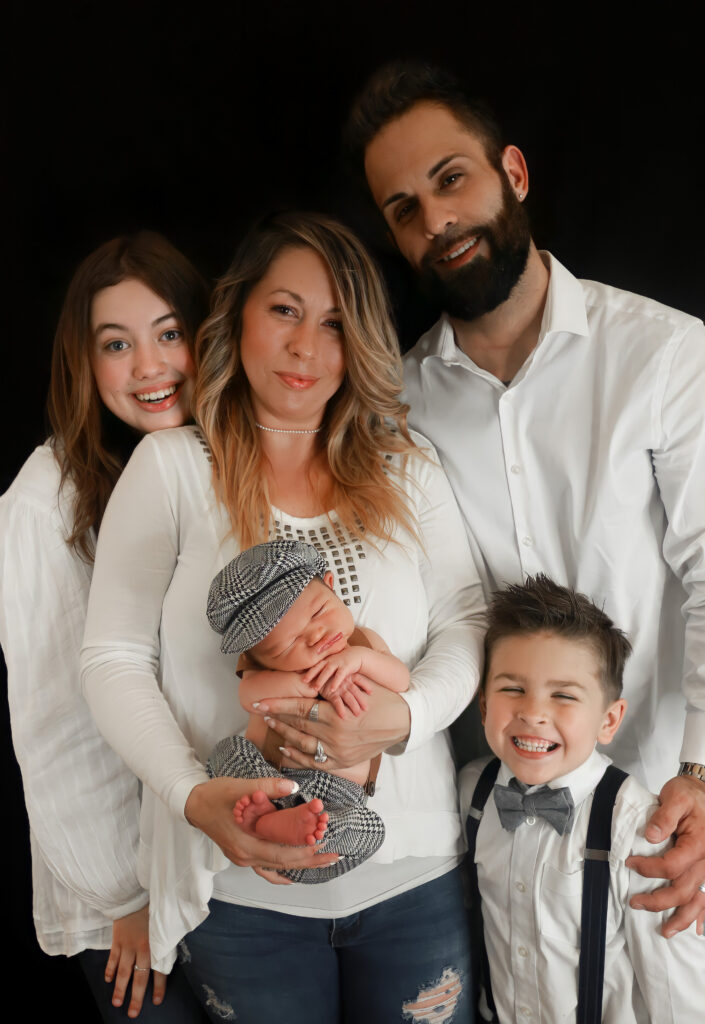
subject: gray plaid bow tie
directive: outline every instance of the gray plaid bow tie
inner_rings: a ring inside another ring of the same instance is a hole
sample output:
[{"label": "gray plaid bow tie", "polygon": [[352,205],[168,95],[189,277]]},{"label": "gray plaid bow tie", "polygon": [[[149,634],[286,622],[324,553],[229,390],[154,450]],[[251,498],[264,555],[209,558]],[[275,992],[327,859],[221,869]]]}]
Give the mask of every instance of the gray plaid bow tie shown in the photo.
[{"label": "gray plaid bow tie", "polygon": [[529,787],[513,777],[508,786],[494,785],[494,797],[502,827],[512,832],[530,817],[543,817],[561,836],[571,831],[574,815],[574,804],[569,788],[552,789],[546,785],[528,795],[526,791]]}]

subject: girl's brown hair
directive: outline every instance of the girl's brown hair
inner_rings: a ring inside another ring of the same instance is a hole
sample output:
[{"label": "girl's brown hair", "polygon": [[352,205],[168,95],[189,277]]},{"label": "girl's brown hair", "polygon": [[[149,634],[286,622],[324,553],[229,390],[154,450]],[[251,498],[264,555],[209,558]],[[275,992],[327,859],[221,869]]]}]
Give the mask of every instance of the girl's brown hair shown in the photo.
[{"label": "girl's brown hair", "polygon": [[92,527],[98,529],[109,497],[126,461],[122,446],[110,436],[109,418],[98,394],[90,364],[90,354],[94,339],[91,327],[92,298],[100,291],[130,278],[141,281],[172,308],[180,321],[190,348],[209,304],[206,283],[189,261],[160,235],[152,232],[141,232],[135,235],[119,237],[103,244],[82,262],[71,280],[61,313],[54,341],[47,411],[53,434],[52,443],[61,471],[61,487],[69,480],[75,488],[73,521],[69,526],[67,543],[89,562],[93,557]]},{"label": "girl's brown hair", "polygon": [[341,311],[346,371],[340,390],[329,400],[319,441],[325,452],[333,481],[332,506],[348,530],[362,530],[379,539],[389,540],[397,522],[414,532],[414,524],[403,493],[394,477],[400,474],[384,456],[409,452],[414,448],[406,426],[407,407],[399,402],[402,388],[401,360],[397,337],[390,318],[387,295],[379,275],[363,245],[350,230],[321,214],[285,213],[271,216],[258,223],[244,238],[227,273],[215,287],[211,314],[199,331],[196,343],[197,377],[194,402],[195,416],[212,452],[214,489],[229,513],[233,533],[244,548],[267,538],[271,516],[263,454],[251,404],[249,384],[239,355],[243,308],[251,291],[284,248],[308,248],[319,254],[331,272]]}]

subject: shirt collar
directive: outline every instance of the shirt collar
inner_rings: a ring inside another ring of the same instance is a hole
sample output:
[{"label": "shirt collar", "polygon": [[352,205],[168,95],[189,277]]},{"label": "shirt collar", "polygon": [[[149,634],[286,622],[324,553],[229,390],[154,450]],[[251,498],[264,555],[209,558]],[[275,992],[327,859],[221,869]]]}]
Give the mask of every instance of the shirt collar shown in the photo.
[{"label": "shirt collar", "polygon": [[554,257],[546,251],[540,251],[540,255],[550,274],[549,285],[539,335],[539,345],[546,335],[554,333],[567,333],[579,336],[590,336],[585,305],[584,291],[580,282]]},{"label": "shirt collar", "polygon": [[[546,251],[540,251],[540,255],[550,274],[547,296],[539,334],[537,348],[545,337],[554,333],[567,333],[579,336],[589,336],[589,330],[582,284],[556,258]],[[423,347],[422,363],[433,356],[448,364],[471,362],[456,344],[454,332],[448,316],[445,312],[421,340]]]},{"label": "shirt collar", "polygon": [[[609,758],[599,752],[595,749],[587,759],[573,771],[549,781],[547,785],[552,789],[559,789],[566,786],[570,789],[574,804],[578,805],[593,793],[605,770],[611,762]],[[507,785],[513,774],[502,761],[496,782],[503,785]],[[528,792],[532,792],[536,787],[530,787]]]},{"label": "shirt collar", "polygon": [[423,362],[430,357],[437,357],[446,363],[452,364],[460,361],[464,355],[461,349],[456,345],[454,332],[447,314],[443,313],[440,319],[426,333],[421,340],[424,345],[424,350],[421,362]]}]

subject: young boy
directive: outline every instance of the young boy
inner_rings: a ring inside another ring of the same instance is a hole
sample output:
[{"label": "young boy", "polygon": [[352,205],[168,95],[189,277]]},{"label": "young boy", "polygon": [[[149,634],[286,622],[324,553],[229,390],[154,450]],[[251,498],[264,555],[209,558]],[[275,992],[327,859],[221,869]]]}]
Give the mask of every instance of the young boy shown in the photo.
[{"label": "young boy", "polygon": [[[340,717],[366,710],[365,694],[371,692],[366,678],[401,693],[409,687],[409,671],[372,630],[356,627],[349,610],[333,591],[333,578],[322,555],[312,545],[292,540],[275,540],[243,551],[216,576],[210,588],[207,613],[212,628],[223,635],[221,649],[226,653],[238,653],[239,700],[247,712],[265,698],[297,696],[331,701]],[[380,758],[345,769],[326,769],[326,755],[319,743],[315,757],[322,771],[303,770],[280,752],[279,741],[261,717],[251,714],[245,736],[228,737],[216,746],[207,764],[210,775],[255,778],[282,774],[298,783],[297,795],[272,802],[261,791],[239,800],[234,811],[236,821],[245,829],[268,840],[295,845],[312,844],[326,837],[320,852],[334,851],[342,854],[339,862],[326,868],[281,872],[294,881],[321,882],[350,870],[375,852],[384,840],[384,824],[377,814],[365,806]],[[316,704],[310,715],[316,718]]]},{"label": "young boy", "polygon": [[[705,945],[693,928],[668,941],[659,934],[664,916],[632,909],[629,898],[663,883],[630,872],[624,861],[631,855],[663,852],[643,838],[643,830],[657,800],[633,778],[622,774],[594,746],[609,743],[621,724],[626,704],[621,697],[622,671],[631,647],[623,633],[587,598],[539,576],[522,586],[509,586],[496,594],[489,607],[485,673],[479,697],[487,741],[500,762],[494,786],[486,759],[466,765],[460,776],[461,809],[468,818],[468,839],[476,864],[492,993],[499,1022],[603,1021],[612,1024],[652,1021],[688,1024],[702,1020],[705,1003]],[[602,800],[606,786],[619,792]],[[481,789],[491,795],[482,806]],[[601,830],[606,842],[595,838]]]}]

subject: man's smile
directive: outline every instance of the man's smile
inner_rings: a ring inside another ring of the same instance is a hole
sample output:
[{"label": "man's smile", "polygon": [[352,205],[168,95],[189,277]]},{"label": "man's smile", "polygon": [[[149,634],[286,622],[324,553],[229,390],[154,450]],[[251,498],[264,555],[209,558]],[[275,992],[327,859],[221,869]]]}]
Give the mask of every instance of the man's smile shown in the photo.
[{"label": "man's smile", "polygon": [[435,262],[447,265],[460,266],[470,261],[474,256],[477,251],[480,242],[481,236],[478,233],[460,244],[454,244],[454,247]]}]

